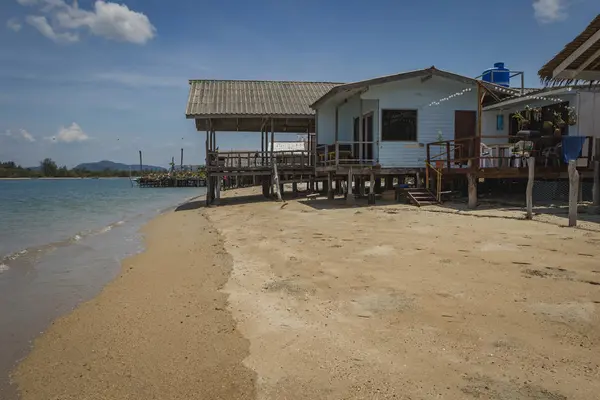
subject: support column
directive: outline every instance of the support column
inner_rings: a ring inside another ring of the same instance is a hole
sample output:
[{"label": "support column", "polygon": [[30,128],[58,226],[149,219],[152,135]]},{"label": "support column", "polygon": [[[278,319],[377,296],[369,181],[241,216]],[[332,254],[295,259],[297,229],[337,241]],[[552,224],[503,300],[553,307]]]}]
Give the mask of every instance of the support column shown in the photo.
[{"label": "support column", "polygon": [[355,201],[354,199],[352,185],[353,181],[353,177],[352,168],[350,167],[348,172],[348,176],[347,181],[348,182],[347,186],[347,190],[346,203],[349,205],[354,205]]},{"label": "support column", "polygon": [[594,173],[593,194],[593,205],[596,207],[600,207],[600,160],[596,160],[595,162],[594,160]]},{"label": "support column", "polygon": [[421,179],[421,174],[418,172],[417,171],[415,179],[417,181],[415,182],[416,188],[422,188]]},{"label": "support column", "polygon": [[475,209],[477,206],[477,179],[478,181],[477,175],[472,173],[468,173],[467,175],[468,185],[468,207],[471,209]]},{"label": "support column", "polygon": [[328,187],[327,196],[329,200],[333,200],[334,198],[333,178],[333,172],[329,172],[328,175]]},{"label": "support column", "polygon": [[381,177],[379,177],[375,179],[375,193],[377,194],[381,194],[382,192],[382,181]]},{"label": "support column", "polygon": [[574,228],[577,224],[577,204],[579,180],[579,174],[576,168],[576,160],[571,160],[568,167],[569,183],[569,226]]},{"label": "support column", "polygon": [[293,182],[292,184],[292,188],[293,196],[294,198],[298,197],[298,187],[296,182]]},{"label": "support column", "polygon": [[528,181],[526,191],[526,195],[527,213],[526,218],[530,220],[533,218],[533,201],[532,197],[533,193],[534,180],[535,158],[533,157],[529,157],[528,164],[529,171],[528,177]]},{"label": "support column", "polygon": [[368,199],[368,204],[374,205],[375,203],[375,179],[373,171],[371,171],[370,176],[370,183]]},{"label": "support column", "polygon": [[217,178],[216,176],[216,187],[215,200],[214,204],[218,205],[219,203],[220,205],[220,197],[221,191],[222,177],[218,176]]}]

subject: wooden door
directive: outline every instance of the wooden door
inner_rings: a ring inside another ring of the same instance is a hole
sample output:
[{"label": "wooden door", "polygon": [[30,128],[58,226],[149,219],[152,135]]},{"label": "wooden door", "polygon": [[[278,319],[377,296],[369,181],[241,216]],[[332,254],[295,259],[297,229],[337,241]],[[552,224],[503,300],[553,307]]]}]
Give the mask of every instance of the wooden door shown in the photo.
[{"label": "wooden door", "polygon": [[[455,140],[473,137],[477,135],[477,113],[474,111],[455,111]],[[473,157],[476,153],[474,148],[475,141],[455,141],[455,153],[454,155],[455,159]],[[456,163],[460,164],[467,164],[466,160],[462,161]]]}]

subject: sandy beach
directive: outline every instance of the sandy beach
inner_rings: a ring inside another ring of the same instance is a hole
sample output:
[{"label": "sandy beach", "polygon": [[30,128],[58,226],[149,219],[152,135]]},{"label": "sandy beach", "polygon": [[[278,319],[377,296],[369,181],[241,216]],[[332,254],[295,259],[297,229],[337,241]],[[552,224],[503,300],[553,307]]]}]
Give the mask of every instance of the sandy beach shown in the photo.
[{"label": "sandy beach", "polygon": [[546,400],[597,399],[600,388],[600,224],[588,221],[579,229],[563,228],[559,219],[520,220],[521,212],[452,212],[440,207],[425,209],[396,204],[345,208],[342,200],[290,201],[284,204],[262,201],[255,188],[225,192],[223,205],[206,209],[194,203],[182,210],[160,216],[144,228],[147,251],[123,262],[123,273],[96,298],[55,322],[36,342],[32,352],[13,374],[23,399],[441,399]]}]

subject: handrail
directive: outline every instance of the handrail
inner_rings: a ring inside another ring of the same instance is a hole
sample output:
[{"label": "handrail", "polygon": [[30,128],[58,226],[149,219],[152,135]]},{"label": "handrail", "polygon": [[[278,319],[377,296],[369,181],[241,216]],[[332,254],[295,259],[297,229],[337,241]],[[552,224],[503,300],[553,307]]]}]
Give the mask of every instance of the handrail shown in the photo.
[{"label": "handrail", "polygon": [[437,173],[436,186],[436,200],[441,203],[442,181],[442,171],[441,171],[434,167],[428,162],[426,160],[425,165],[426,163],[426,187],[429,191],[430,187],[429,174],[429,169],[431,169]]}]

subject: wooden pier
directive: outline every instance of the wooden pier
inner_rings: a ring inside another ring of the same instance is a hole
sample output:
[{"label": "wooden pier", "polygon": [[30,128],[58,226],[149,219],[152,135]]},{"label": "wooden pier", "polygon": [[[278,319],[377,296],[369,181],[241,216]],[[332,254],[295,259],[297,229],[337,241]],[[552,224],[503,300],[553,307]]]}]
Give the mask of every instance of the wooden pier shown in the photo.
[{"label": "wooden pier", "polygon": [[206,178],[195,178],[167,177],[158,177],[154,178],[146,177],[136,178],[139,187],[144,188],[155,188],[178,187],[206,187]]}]

